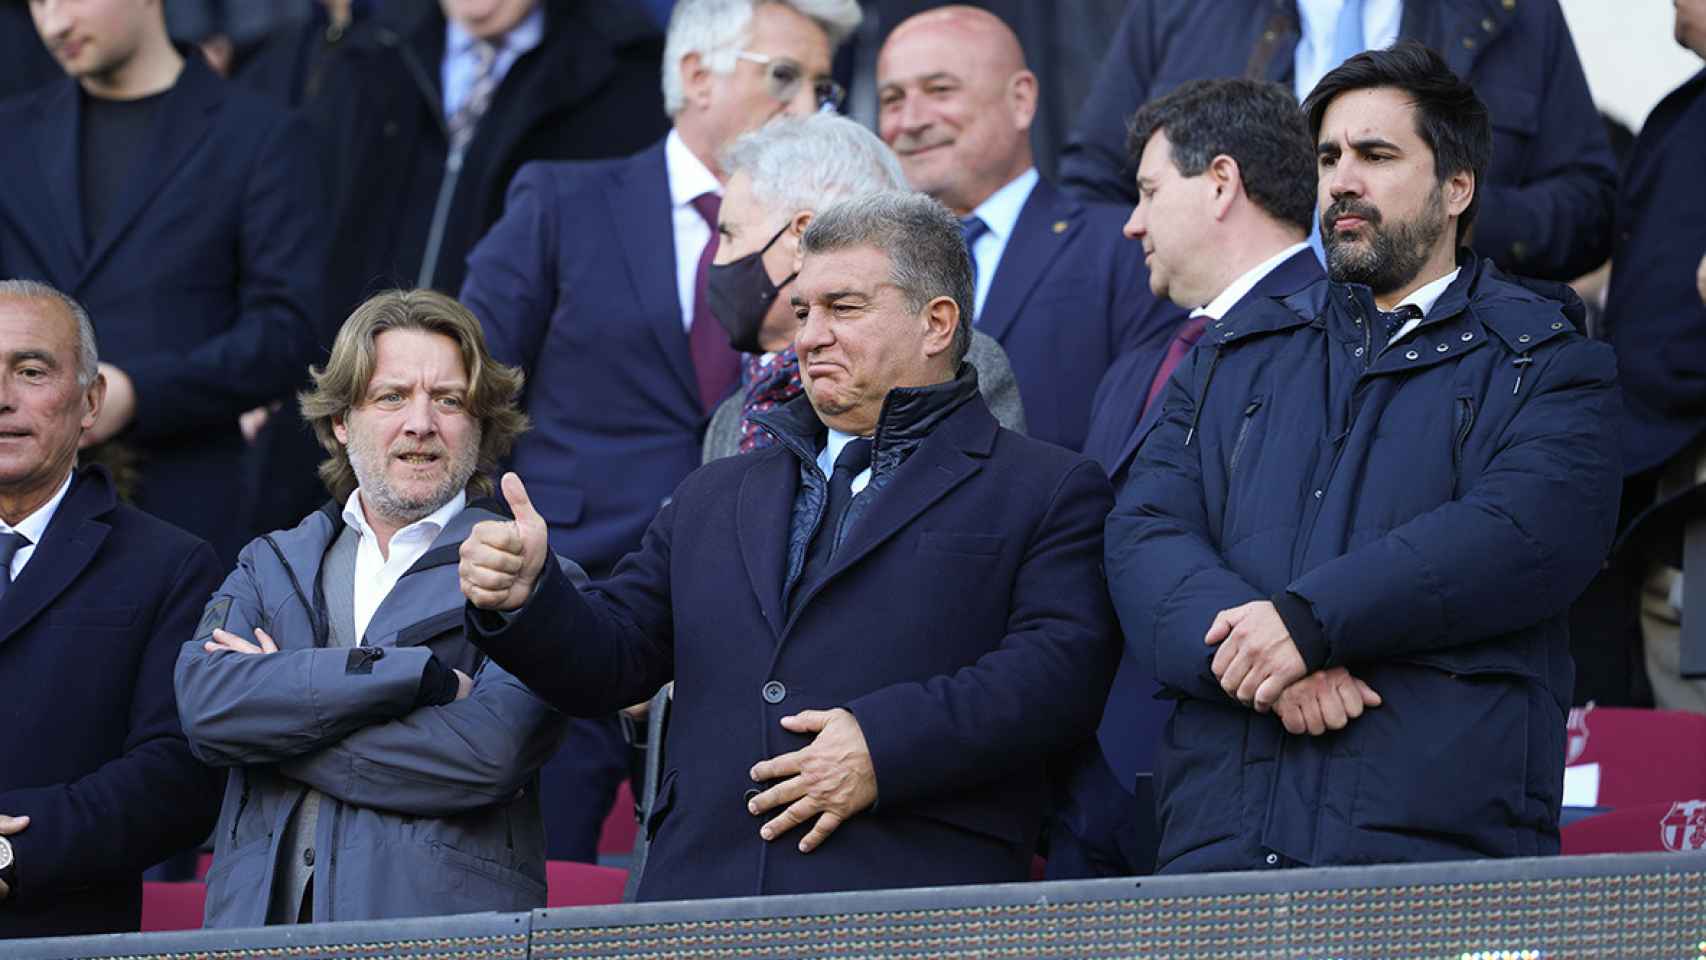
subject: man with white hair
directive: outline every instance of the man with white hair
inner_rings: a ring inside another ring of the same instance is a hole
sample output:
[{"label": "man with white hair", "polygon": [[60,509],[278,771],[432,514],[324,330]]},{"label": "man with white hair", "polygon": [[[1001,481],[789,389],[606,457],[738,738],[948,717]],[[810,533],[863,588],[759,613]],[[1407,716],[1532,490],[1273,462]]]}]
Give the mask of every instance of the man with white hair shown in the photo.
[{"label": "man with white hair", "polygon": [[[830,73],[832,51],[861,20],[856,0],[683,0],[672,12],[661,83],[673,127],[664,140],[633,156],[610,161],[528,164],[510,186],[504,215],[471,254],[461,300],[480,318],[496,359],[523,368],[529,387],[523,402],[536,427],[516,445],[510,464],[529,477],[549,478],[534,487],[535,503],[549,522],[553,549],[581,564],[595,580],[609,574],[620,557],[638,546],[646,526],[680,480],[699,464],[705,418],[736,385],[739,359],[708,307],[704,278],[716,248],[715,226],[722,190],[721,150],[736,137],[782,114],[805,115],[841,99]],[[569,736],[573,748],[547,770],[553,857],[586,852],[565,850],[565,838],[594,838],[627,762],[613,718]]]},{"label": "man with white hair", "polygon": [[[798,396],[802,391],[797,354],[793,346],[799,323],[788,300],[780,295],[793,281],[801,236],[820,210],[846,198],[908,188],[896,157],[874,134],[856,122],[832,113],[775,121],[738,139],[724,152],[721,164],[728,177],[718,223],[718,248],[707,277],[710,306],[729,337],[731,347],[743,353],[743,389],[722,401],[705,433],[705,461],[771,446],[776,441],[752,417]],[[1025,432],[1024,412],[1010,364],[999,343],[974,330],[966,361],[976,369],[980,391],[999,423],[1018,432]]]}]

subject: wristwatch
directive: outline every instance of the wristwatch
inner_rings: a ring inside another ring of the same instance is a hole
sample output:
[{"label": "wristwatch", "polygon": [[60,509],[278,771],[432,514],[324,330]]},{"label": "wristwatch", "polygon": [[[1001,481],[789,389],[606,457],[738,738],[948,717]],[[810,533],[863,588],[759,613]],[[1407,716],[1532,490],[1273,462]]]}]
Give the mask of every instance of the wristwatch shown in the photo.
[{"label": "wristwatch", "polygon": [[4,882],[10,890],[15,890],[16,865],[13,847],[6,837],[0,835],[0,882]]}]

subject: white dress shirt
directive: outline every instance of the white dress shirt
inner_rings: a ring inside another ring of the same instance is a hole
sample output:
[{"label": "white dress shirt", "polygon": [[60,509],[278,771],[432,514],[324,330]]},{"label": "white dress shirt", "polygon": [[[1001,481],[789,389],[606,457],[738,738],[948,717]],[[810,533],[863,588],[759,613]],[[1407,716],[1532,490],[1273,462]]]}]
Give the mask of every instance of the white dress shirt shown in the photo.
[{"label": "white dress shirt", "polygon": [[366,520],[358,489],[349,496],[343,511],[343,519],[360,536],[355,561],[353,597],[354,624],[358,646],[364,642],[365,632],[374,614],[405,572],[423,555],[448,523],[466,507],[466,494],[461,492],[427,517],[401,528],[390,539],[386,556],[381,554],[376,535]]},{"label": "white dress shirt", "polygon": [[[1294,56],[1294,92],[1300,103],[1326,74],[1338,64],[1330,62],[1334,48],[1337,21],[1345,0],[1297,0],[1300,19],[1300,37]],[[1398,40],[1402,17],[1402,3],[1398,0],[1363,0],[1363,36],[1365,49],[1376,50],[1388,47]]]},{"label": "white dress shirt", "polygon": [[711,227],[692,204],[693,199],[707,192],[722,196],[722,186],[715,176],[692,152],[672,127],[665,141],[665,158],[672,213],[677,288],[683,330],[690,329],[692,324],[697,266],[705,246],[712,237]]},{"label": "white dress shirt", "polygon": [[994,193],[972,211],[971,215],[980,218],[988,228],[974,243],[970,252],[976,268],[976,285],[974,295],[974,317],[981,317],[993,280],[1006,246],[1013,233],[1023,209],[1040,177],[1033,166]]},{"label": "white dress shirt", "polygon": [[[817,459],[817,464],[826,478],[832,475],[837,458],[847,443],[856,438],[856,435],[829,428],[825,445]],[[850,480],[850,493],[856,496],[867,486],[871,478],[871,467],[867,467]]]},{"label": "white dress shirt", "polygon": [[0,519],[0,533],[19,533],[29,541],[15,552],[10,561],[10,579],[15,581],[35,551],[61,502],[67,494],[74,472],[70,470],[54,495],[44,504],[13,526]]},{"label": "white dress shirt", "polygon": [[[471,91],[479,75],[479,59],[475,51],[478,40],[455,21],[447,18],[445,53],[441,65],[444,117],[453,117]],[[519,23],[504,34],[493,67],[495,84],[501,84],[503,78],[520,57],[538,46],[543,41],[545,25],[544,7],[541,3]]]},{"label": "white dress shirt", "polygon": [[1299,242],[1283,250],[1269,259],[1242,274],[1206,305],[1190,312],[1191,317],[1206,316],[1219,321],[1250,292],[1268,274],[1296,254],[1309,248],[1308,242]]},{"label": "white dress shirt", "polygon": [[1460,273],[1459,268],[1415,290],[1394,307],[1395,310],[1405,305],[1416,305],[1421,311],[1421,317],[1409,320],[1389,339],[1388,344],[1395,343],[1417,328],[1424,321],[1434,305]]}]

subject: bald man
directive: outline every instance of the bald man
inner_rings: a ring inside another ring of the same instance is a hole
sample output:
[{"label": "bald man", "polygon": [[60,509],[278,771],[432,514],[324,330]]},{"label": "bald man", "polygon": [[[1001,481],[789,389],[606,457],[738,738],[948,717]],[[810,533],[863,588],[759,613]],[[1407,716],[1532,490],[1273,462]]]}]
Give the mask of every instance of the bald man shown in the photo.
[{"label": "bald man", "polygon": [[960,217],[976,271],[974,326],[1005,348],[1017,379],[1032,436],[1076,450],[1083,450],[1095,388],[1114,358],[1154,336],[1170,336],[1183,314],[1150,294],[1141,246],[1120,235],[1129,208],[1079,203],[1040,177],[1033,164],[1029,133],[1037,109],[1038,83],[1012,30],[995,15],[972,6],[948,6],[927,11],[898,24],[883,46],[877,62],[880,137],[896,150],[910,184],[945,204]]}]

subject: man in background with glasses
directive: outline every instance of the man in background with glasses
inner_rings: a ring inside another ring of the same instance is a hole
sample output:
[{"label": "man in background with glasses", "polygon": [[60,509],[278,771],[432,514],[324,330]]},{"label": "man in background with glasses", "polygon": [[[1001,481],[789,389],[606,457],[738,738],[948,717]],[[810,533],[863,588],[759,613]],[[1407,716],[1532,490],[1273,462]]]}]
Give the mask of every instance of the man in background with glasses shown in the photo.
[{"label": "man in background with glasses", "polygon": [[[856,0],[681,0],[670,17],[661,86],[673,128],[663,140],[634,156],[610,161],[526,165],[512,181],[503,216],[470,255],[461,300],[481,319],[495,358],[525,370],[528,386],[524,404],[536,428],[517,444],[509,466],[530,479],[533,502],[548,522],[553,549],[581,564],[595,580],[608,576],[620,557],[639,547],[644,530],[680,480],[699,465],[706,417],[738,384],[739,357],[707,305],[706,289],[724,176],[717,159],[728,142],[780,115],[804,115],[839,102],[840,91],[829,78],[833,50],[855,30],[861,16]],[[628,761],[613,717],[596,729],[572,731],[562,755],[543,772],[551,856],[570,855],[564,844],[592,845]]]}]

